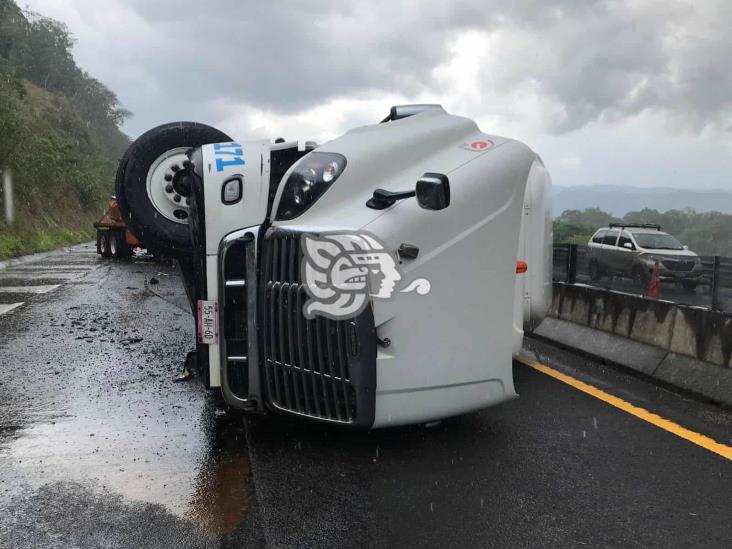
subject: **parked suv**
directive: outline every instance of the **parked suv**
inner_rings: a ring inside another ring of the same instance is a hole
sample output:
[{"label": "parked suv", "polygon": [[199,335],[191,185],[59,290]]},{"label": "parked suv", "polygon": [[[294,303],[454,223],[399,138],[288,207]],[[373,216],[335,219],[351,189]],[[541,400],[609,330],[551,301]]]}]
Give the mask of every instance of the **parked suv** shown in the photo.
[{"label": "parked suv", "polygon": [[632,277],[639,286],[646,287],[655,264],[659,264],[660,276],[661,280],[678,282],[686,289],[696,289],[702,274],[702,265],[699,256],[668,233],[661,231],[660,225],[640,224],[610,224],[610,226],[596,230],[588,244],[588,264],[591,280],[596,281],[607,275],[616,275]]}]

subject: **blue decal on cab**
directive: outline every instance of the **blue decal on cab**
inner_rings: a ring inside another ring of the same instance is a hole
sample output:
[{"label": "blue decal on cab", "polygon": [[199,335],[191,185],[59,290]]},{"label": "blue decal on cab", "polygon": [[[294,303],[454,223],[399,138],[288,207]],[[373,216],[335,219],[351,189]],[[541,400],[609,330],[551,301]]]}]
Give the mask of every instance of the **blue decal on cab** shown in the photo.
[{"label": "blue decal on cab", "polygon": [[219,172],[223,171],[225,167],[241,165],[245,165],[245,161],[243,158],[243,149],[241,145],[232,141],[231,143],[218,143],[213,145],[216,159],[216,171]]}]

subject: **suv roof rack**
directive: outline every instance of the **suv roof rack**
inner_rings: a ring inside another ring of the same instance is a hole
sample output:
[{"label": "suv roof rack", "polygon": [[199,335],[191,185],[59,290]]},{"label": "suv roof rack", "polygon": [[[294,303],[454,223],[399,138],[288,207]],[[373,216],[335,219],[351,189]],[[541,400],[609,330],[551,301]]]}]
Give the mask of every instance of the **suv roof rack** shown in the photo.
[{"label": "suv roof rack", "polygon": [[637,228],[654,229],[660,231],[662,227],[658,224],[652,224],[630,223],[610,223],[609,226],[611,228]]}]

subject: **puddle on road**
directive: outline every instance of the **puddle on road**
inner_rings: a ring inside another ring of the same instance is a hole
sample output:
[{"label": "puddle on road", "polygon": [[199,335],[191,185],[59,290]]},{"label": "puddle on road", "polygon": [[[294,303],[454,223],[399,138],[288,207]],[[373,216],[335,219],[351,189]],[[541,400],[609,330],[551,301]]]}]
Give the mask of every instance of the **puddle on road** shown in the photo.
[{"label": "puddle on road", "polygon": [[210,455],[205,467],[201,467],[195,483],[195,490],[186,516],[199,525],[205,532],[220,535],[226,534],[234,530],[246,516],[249,509],[249,495],[247,488],[250,472],[249,454],[244,447],[244,427],[231,425],[222,429],[217,429],[218,444],[212,446]]},{"label": "puddle on road", "polygon": [[[60,483],[74,483],[98,491],[106,491],[131,502],[156,504],[207,534],[222,535],[234,530],[248,517],[250,469],[243,424],[214,420],[214,403],[197,378],[185,383],[173,383],[189,343],[191,318],[155,296],[94,295],[77,305],[68,302],[49,305],[43,313],[43,323],[33,321],[35,334],[19,335],[3,353],[10,367],[0,375],[0,510],[15,497],[44,490]],[[143,285],[143,277],[125,277],[124,284]],[[27,348],[34,348],[29,360]],[[157,327],[153,333],[145,325]]]},{"label": "puddle on road", "polygon": [[82,415],[63,415],[10,432],[0,433],[7,444],[0,445],[0,459],[3,475],[18,475],[36,488],[55,482],[76,482],[101,486],[127,499],[161,505],[179,517],[190,519],[207,533],[222,534],[232,531],[244,518],[248,509],[247,483],[250,473],[248,453],[245,445],[243,427],[238,425],[221,425],[212,419],[213,412],[207,405],[200,410],[197,418],[185,413],[176,414],[177,410],[159,411],[161,418],[148,413],[134,415],[135,405],[133,401],[129,406],[107,407],[108,415],[96,415],[102,410],[91,408]]}]

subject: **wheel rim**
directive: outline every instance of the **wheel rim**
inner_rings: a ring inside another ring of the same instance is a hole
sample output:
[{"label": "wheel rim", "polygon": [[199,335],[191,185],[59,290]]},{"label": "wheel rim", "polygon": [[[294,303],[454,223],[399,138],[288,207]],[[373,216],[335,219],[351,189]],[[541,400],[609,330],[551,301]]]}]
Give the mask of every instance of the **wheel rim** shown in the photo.
[{"label": "wheel rim", "polygon": [[101,251],[102,253],[106,252],[108,245],[108,241],[107,234],[103,233],[100,238],[100,245]]},{"label": "wheel rim", "polygon": [[117,255],[117,238],[115,237],[111,237],[109,242],[110,250],[111,254],[115,256]]},{"label": "wheel rim", "polygon": [[156,211],[168,220],[182,224],[187,224],[190,210],[190,198],[186,194],[186,190],[176,186],[176,174],[183,170],[184,163],[189,161],[186,153],[190,147],[178,147],[165,152],[152,163],[147,176],[147,193],[150,201]]}]

